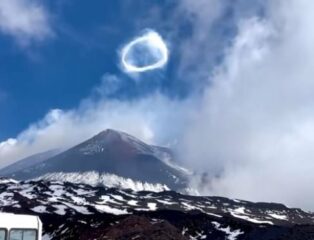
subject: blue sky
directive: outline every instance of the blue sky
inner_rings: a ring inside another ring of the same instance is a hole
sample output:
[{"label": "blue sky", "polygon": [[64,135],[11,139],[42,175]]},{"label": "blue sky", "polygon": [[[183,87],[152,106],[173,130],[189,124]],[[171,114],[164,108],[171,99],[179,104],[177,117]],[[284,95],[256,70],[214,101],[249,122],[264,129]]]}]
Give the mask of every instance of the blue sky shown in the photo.
[{"label": "blue sky", "polygon": [[[230,43],[230,37],[234,32],[234,4],[226,4],[222,14],[215,19],[209,31],[204,31],[208,36],[209,41],[199,42],[200,46],[194,45],[190,52],[204,47],[212,49],[210,54],[199,52],[188,62],[182,54],[182,50],[185,42],[188,46],[193,40],[192,36],[195,31],[194,16],[183,10],[179,11],[180,7],[179,2],[171,0],[157,1],[134,1],[126,0],[110,1],[94,0],[92,4],[86,1],[61,0],[40,2],[35,0],[13,0],[19,2],[38,4],[43,8],[48,22],[44,27],[49,28],[50,34],[42,39],[22,39],[30,36],[16,36],[4,31],[0,32],[0,106],[1,110],[0,123],[0,139],[4,140],[10,137],[14,137],[32,123],[38,121],[51,109],[70,109],[76,107],[81,100],[89,96],[94,88],[100,85],[103,74],[118,74],[123,80],[118,91],[110,95],[110,98],[135,98],[152,93],[157,90],[171,97],[182,98],[203,87],[205,76],[196,76],[203,65],[198,63],[198,59],[206,64],[208,69],[221,61],[224,47]],[[151,28],[158,32],[167,40],[171,53],[171,57],[166,69],[142,76],[151,80],[143,82],[140,86],[126,75],[122,73],[119,67],[119,59],[118,50],[127,42],[146,28]]]},{"label": "blue sky", "polygon": [[[49,109],[57,108],[66,109],[75,107],[81,99],[87,97],[95,86],[99,85],[102,75],[106,73],[120,73],[117,50],[127,41],[143,29],[149,27],[158,30],[159,26],[149,22],[149,12],[159,1],[137,1],[136,5],[129,1],[109,1],[95,0],[92,5],[86,1],[53,1],[53,3],[46,1],[45,7],[49,12],[51,20],[50,26],[55,35],[40,42],[34,41],[27,46],[20,46],[11,35],[0,34],[0,85],[1,95],[0,140],[16,135],[31,123],[43,117]],[[132,82],[126,80],[128,90],[123,91],[124,95],[138,94],[133,91]]]},{"label": "blue sky", "polygon": [[0,87],[5,97],[2,98],[1,105],[2,112],[0,120],[0,139],[15,135],[29,124],[41,118],[50,108],[71,108],[90,93],[92,87],[98,84],[102,75],[106,72],[117,72],[117,62],[116,50],[122,40],[127,36],[121,27],[125,26],[132,31],[126,18],[125,13],[117,1],[105,2],[96,0],[94,4],[87,4],[86,0],[78,4],[70,1],[63,4],[58,1],[49,7],[54,14],[52,27],[55,32],[55,36],[40,44],[34,43],[27,49],[22,48],[9,36],[1,35],[0,39],[1,51]]}]

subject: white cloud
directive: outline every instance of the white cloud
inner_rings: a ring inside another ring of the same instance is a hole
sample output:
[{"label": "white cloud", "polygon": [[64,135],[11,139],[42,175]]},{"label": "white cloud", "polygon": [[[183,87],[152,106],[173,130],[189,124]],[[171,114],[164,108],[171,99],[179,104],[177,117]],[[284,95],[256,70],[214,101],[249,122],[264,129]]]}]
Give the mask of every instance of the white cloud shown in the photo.
[{"label": "white cloud", "polygon": [[[223,15],[227,6],[226,2],[219,0],[181,0],[177,10],[179,18],[177,21],[181,21],[181,18],[188,18],[193,24],[193,32],[187,39],[176,46],[176,47],[180,48],[180,63],[178,66],[178,76],[184,79],[188,76],[191,79],[199,80],[205,76],[208,76],[209,70],[212,65],[214,60],[217,55],[217,47],[221,47],[220,43],[223,41],[216,35],[212,34],[215,24]],[[196,69],[192,71],[191,69]]]},{"label": "white cloud", "polygon": [[40,1],[34,0],[0,0],[0,31],[5,34],[9,35],[15,38],[19,44],[26,45],[24,44],[29,44],[30,41],[42,41],[48,37],[52,36],[53,32],[51,28],[48,14],[43,5]]},{"label": "white cloud", "polygon": [[206,170],[209,174],[209,181],[202,186],[205,193],[222,195],[258,201],[272,201],[281,202],[310,209],[314,208],[312,200],[314,196],[312,189],[314,165],[313,157],[314,153],[314,113],[313,109],[314,95],[314,67],[314,32],[311,25],[314,20],[314,16],[311,12],[314,6],[313,1],[301,0],[282,1],[270,2],[264,19],[250,18],[239,22],[238,33],[231,47],[227,50],[224,62],[213,73],[212,86],[206,90],[199,113],[187,128],[186,134],[182,142],[183,146],[181,150],[187,162],[199,170]]},{"label": "white cloud", "polygon": [[191,86],[197,89],[202,89],[207,82],[209,77],[212,73],[212,69],[220,62],[225,48],[231,43],[234,33],[234,29],[240,20],[255,16],[266,3],[266,1],[260,0],[249,1],[245,0],[230,1],[228,0],[181,0],[178,4],[177,14],[174,14],[176,20],[174,26],[188,19],[192,26],[191,30],[184,25],[178,28],[174,27],[175,31],[179,32],[186,27],[188,33],[188,37],[183,39],[177,39],[181,44],[176,44],[176,48],[179,48],[180,56],[177,74],[180,79],[196,82]]}]

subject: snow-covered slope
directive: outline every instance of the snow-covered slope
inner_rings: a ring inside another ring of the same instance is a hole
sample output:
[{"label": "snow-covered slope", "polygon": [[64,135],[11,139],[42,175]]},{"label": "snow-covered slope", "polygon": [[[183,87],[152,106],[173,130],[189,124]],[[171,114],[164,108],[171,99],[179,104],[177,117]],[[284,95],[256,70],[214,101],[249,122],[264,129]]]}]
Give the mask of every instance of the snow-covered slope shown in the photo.
[{"label": "snow-covered slope", "polygon": [[267,203],[255,203],[218,197],[199,197],[187,196],[171,191],[154,192],[148,191],[140,191],[103,187],[94,187],[82,184],[76,184],[58,181],[32,181],[18,182],[6,179],[0,179],[0,210],[8,212],[34,214],[39,215],[44,223],[44,228],[47,239],[83,239],[78,236],[86,236],[86,230],[90,231],[88,239],[107,239],[92,236],[91,232],[100,231],[99,234],[110,236],[113,227],[131,216],[143,216],[153,224],[165,220],[176,228],[184,238],[162,238],[167,239],[230,239],[237,240],[246,239],[250,240],[285,239],[303,239],[301,238],[289,238],[287,233],[297,232],[301,227],[310,230],[301,232],[304,239],[310,239],[314,230],[314,214],[308,213],[301,210],[288,208],[281,204]]},{"label": "snow-covered slope", "polygon": [[159,192],[167,190],[171,190],[165,185],[159,184],[152,184],[145,182],[135,181],[129,178],[125,178],[117,176],[118,175],[104,173],[100,174],[94,171],[89,172],[79,173],[62,173],[64,172],[56,173],[49,173],[34,180],[58,181],[70,182],[77,184],[85,184],[93,186],[104,186],[112,188],[126,189],[130,189],[136,191],[146,191]]}]

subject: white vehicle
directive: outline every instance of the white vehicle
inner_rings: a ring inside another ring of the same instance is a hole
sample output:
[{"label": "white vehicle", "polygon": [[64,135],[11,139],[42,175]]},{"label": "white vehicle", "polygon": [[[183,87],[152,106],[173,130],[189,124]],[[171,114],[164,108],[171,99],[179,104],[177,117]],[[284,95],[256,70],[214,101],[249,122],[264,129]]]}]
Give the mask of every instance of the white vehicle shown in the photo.
[{"label": "white vehicle", "polygon": [[28,215],[21,215],[6,213],[0,213],[0,240],[41,240],[42,230],[42,224],[39,218],[40,217]]}]

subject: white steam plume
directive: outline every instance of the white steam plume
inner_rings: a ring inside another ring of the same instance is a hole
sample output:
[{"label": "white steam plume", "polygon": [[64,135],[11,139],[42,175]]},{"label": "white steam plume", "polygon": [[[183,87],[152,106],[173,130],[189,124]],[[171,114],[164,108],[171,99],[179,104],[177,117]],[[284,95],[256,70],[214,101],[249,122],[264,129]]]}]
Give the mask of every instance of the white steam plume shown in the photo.
[{"label": "white steam plume", "polygon": [[269,1],[264,17],[245,18],[238,22],[238,32],[231,45],[225,52],[224,61],[212,74],[211,86],[206,89],[202,103],[199,107],[199,112],[185,130],[185,136],[180,146],[180,152],[188,164],[196,169],[207,172],[207,177],[197,181],[195,186],[203,187],[203,194],[219,195],[256,201],[274,201],[313,210],[314,154],[314,113],[313,109],[314,95],[314,46],[314,31],[311,27],[314,20],[314,16],[311,12],[314,6],[314,2],[306,0]]}]

